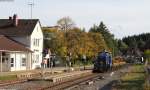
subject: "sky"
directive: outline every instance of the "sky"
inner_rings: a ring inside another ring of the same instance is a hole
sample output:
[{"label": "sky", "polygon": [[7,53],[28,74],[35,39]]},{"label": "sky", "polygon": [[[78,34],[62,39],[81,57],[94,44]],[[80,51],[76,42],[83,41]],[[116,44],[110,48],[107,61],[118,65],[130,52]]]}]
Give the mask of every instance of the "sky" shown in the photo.
[{"label": "sky", "polygon": [[149,11],[150,5],[150,0],[0,0],[0,9],[1,13],[0,14],[0,18],[7,18],[12,15],[16,13],[20,19],[25,18],[27,18],[25,19],[31,18],[30,12],[31,12],[29,4],[30,2],[34,2],[33,10],[33,14],[32,17],[40,19],[42,26],[52,26],[56,25],[58,20],[63,17],[68,16],[75,22],[77,26],[81,28],[85,28],[88,31],[94,24],[98,25],[101,21],[103,21],[110,31],[114,34],[116,38],[121,38],[130,35],[131,35],[150,32],[150,9]]}]

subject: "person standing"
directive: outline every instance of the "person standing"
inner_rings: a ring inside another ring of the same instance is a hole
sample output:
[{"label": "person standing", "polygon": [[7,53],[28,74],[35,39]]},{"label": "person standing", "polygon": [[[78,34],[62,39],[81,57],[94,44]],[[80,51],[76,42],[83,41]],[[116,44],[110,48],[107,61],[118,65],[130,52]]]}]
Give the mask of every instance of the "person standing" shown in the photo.
[{"label": "person standing", "polygon": [[43,65],[45,69],[47,66],[47,59],[45,57],[43,60]]}]

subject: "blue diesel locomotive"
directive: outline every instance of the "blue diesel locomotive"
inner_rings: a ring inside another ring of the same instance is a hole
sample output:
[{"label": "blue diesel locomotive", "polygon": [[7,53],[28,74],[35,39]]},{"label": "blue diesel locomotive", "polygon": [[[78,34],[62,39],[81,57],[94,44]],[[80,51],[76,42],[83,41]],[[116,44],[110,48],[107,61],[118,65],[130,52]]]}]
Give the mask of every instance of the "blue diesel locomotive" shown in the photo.
[{"label": "blue diesel locomotive", "polygon": [[105,72],[112,68],[112,57],[110,53],[106,51],[102,51],[104,52],[99,52],[98,55],[94,61],[94,65],[93,72]]}]

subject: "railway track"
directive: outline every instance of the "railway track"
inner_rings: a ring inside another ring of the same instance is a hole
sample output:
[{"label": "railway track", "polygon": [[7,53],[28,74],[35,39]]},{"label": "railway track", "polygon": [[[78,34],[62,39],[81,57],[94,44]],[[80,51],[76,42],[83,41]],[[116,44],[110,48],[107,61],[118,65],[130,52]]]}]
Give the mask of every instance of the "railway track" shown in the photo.
[{"label": "railway track", "polygon": [[[66,81],[60,82],[51,86],[49,86],[44,88],[38,89],[41,90],[63,90],[72,86],[76,86],[75,85],[85,82],[83,83],[88,82],[88,84],[92,83],[96,80],[99,79],[103,79],[103,76],[105,73],[92,73],[90,74],[85,76],[77,77],[73,79]],[[114,68],[112,71],[115,71],[119,70],[119,68],[121,69],[124,68],[128,67],[128,65],[125,65],[121,67],[117,68]],[[111,72],[105,72],[108,73],[112,72],[110,71]]]},{"label": "railway track", "polygon": [[[53,90],[57,90],[63,88],[64,88],[68,85],[64,85],[64,83],[69,83],[80,79],[81,81],[81,79],[86,77],[86,78],[95,75],[91,73],[86,73],[88,74],[82,74],[80,77],[79,75],[76,77],[72,77],[64,79],[61,81],[57,82],[53,82],[49,79],[45,79],[31,80],[27,80],[15,82],[6,84],[0,86],[0,89],[10,89],[25,90],[44,90],[48,89]],[[72,84],[67,84],[70,85],[74,85]]]},{"label": "railway track", "polygon": [[23,83],[29,81],[26,79],[20,79],[22,80],[17,80],[4,82],[0,82],[0,87],[6,86],[14,84]]},{"label": "railway track", "polygon": [[[9,89],[24,90],[63,90],[69,87],[74,86],[80,83],[94,80],[96,78],[102,78],[102,77],[104,73],[85,73],[85,74],[74,76],[73,77],[64,79],[58,82],[51,82],[53,81],[49,79],[45,79],[31,80],[24,80],[12,83],[10,83],[3,85],[0,86],[0,89]],[[116,71],[115,69],[114,71]]]},{"label": "railway track", "polygon": [[32,81],[29,80],[29,81],[15,83],[11,83],[7,85],[3,86],[0,87],[0,89],[10,89],[25,90],[62,90],[66,88],[77,84],[83,82],[87,81],[96,77],[98,77],[101,75],[99,74],[91,74],[93,73],[85,75],[84,76],[78,77],[73,78],[64,80],[63,81],[54,83],[48,80]]},{"label": "railway track", "polygon": [[89,74],[89,75],[78,77],[75,78],[71,80],[61,81],[63,82],[57,83],[55,84],[44,88],[38,89],[41,90],[63,90],[71,86],[73,86],[80,83],[85,82],[94,78],[99,77],[100,77],[101,74]]},{"label": "railway track", "polygon": [[55,83],[50,81],[51,80],[28,80],[23,82],[11,83],[0,87],[0,89],[9,89],[24,90],[63,90],[70,87],[78,84],[81,83],[94,80],[96,78],[101,78],[103,74],[101,73],[95,73],[97,74],[93,73],[87,73],[89,74],[85,74],[77,77],[65,79],[65,80],[58,82]]}]

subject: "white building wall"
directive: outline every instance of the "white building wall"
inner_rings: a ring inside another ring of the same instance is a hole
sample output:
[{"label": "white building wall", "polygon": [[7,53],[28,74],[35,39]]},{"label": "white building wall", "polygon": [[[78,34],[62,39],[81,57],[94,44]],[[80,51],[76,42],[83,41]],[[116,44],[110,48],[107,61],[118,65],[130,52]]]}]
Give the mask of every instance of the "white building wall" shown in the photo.
[{"label": "white building wall", "polygon": [[35,69],[37,67],[41,67],[42,58],[43,46],[43,33],[39,22],[38,22],[35,27],[31,35],[30,42],[31,40],[30,45],[30,49],[33,51],[32,56],[33,57],[32,60],[32,69]]},{"label": "white building wall", "polygon": [[[10,56],[10,61],[12,57],[14,59],[14,63],[13,67],[11,67],[10,71],[15,71],[22,70],[26,70],[27,62],[25,66],[22,66],[22,58],[26,58],[26,62],[27,60],[26,53],[11,53]],[[11,65],[11,62],[10,63]]]}]

